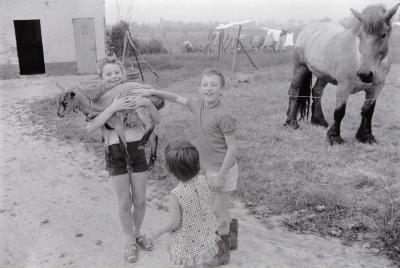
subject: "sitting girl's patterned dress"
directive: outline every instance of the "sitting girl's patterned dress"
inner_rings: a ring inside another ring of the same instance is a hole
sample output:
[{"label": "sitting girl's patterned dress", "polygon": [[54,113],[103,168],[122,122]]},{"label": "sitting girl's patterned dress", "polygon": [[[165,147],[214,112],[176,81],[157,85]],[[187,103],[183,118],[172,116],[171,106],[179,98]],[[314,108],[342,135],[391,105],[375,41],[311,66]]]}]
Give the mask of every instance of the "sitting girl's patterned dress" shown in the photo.
[{"label": "sitting girl's patterned dress", "polygon": [[184,183],[180,182],[171,192],[177,199],[181,209],[181,223],[179,227],[170,234],[169,249],[171,260],[175,265],[193,265],[208,262],[218,251],[217,241],[220,240],[216,234],[217,228],[217,224],[214,212],[214,207],[210,197],[210,193],[208,185],[204,176],[199,175],[188,183]]}]

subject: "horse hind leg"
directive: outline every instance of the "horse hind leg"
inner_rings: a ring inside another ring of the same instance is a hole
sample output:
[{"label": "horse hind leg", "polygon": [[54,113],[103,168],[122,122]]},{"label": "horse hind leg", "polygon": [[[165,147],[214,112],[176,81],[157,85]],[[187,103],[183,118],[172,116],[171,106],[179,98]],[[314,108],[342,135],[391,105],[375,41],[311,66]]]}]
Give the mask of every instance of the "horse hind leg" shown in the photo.
[{"label": "horse hind leg", "polygon": [[323,93],[324,89],[328,83],[325,79],[317,78],[316,82],[313,87],[312,90],[312,104],[311,108],[312,112],[311,121],[312,124],[322,126],[326,128],[328,127],[328,124],[324,117],[324,116],[321,105],[321,100]]},{"label": "horse hind leg", "polygon": [[[299,126],[297,120],[297,115],[299,111],[299,102],[302,110],[308,105],[307,100],[311,93],[311,80],[312,76],[311,72],[305,64],[300,64],[296,63],[294,68],[293,75],[290,87],[288,92],[289,98],[289,103],[287,113],[287,119],[284,126],[289,126],[296,130]],[[301,111],[302,117],[305,111]],[[301,104],[304,100],[305,105]],[[300,94],[302,96],[300,100],[299,98]]]}]

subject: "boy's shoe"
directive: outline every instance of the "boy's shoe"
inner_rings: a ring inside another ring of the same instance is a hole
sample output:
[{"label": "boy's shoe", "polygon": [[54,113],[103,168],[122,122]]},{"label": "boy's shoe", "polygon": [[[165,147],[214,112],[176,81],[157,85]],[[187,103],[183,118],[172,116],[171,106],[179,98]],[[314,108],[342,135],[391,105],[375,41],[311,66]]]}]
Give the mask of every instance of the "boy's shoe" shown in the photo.
[{"label": "boy's shoe", "polygon": [[236,250],[238,247],[238,219],[234,218],[233,218],[230,223],[230,227],[229,234],[231,237],[231,243],[230,250]]},{"label": "boy's shoe", "polygon": [[230,235],[221,235],[220,238],[221,238],[218,242],[218,253],[214,256],[210,262],[206,263],[206,267],[216,267],[220,265],[224,265],[229,263],[230,259],[230,250],[229,252],[230,247],[231,239]]}]

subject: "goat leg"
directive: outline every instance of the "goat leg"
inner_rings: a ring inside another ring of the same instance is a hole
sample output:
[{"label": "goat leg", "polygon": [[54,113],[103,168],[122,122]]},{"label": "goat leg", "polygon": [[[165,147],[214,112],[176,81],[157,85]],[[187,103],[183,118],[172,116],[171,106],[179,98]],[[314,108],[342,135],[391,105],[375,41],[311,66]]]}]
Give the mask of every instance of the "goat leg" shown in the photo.
[{"label": "goat leg", "polygon": [[115,128],[115,129],[117,132],[120,144],[120,149],[124,156],[127,167],[128,172],[131,172],[133,168],[133,162],[128,151],[125,133],[123,128]]},{"label": "goat leg", "polygon": [[142,138],[139,142],[139,149],[144,149],[145,145],[149,142],[149,139],[153,132],[155,127],[153,124],[149,124],[149,126],[146,126],[145,132]]},{"label": "goat leg", "polygon": [[150,157],[148,166],[149,170],[153,169],[155,165],[155,162],[157,158],[157,154],[158,140],[158,136],[153,132],[150,136],[149,140],[151,145]]}]

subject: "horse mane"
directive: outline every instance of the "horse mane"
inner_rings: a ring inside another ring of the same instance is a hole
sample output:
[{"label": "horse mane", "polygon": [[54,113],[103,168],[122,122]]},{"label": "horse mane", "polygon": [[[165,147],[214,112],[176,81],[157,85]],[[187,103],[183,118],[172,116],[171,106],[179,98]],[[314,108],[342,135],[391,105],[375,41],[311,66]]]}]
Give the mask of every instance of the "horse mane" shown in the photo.
[{"label": "horse mane", "polygon": [[362,12],[363,21],[362,26],[363,24],[363,29],[369,34],[380,34],[386,30],[388,26],[391,27],[387,23],[386,18],[385,20],[386,7],[382,4],[378,4],[374,5],[370,5],[364,8]]}]

